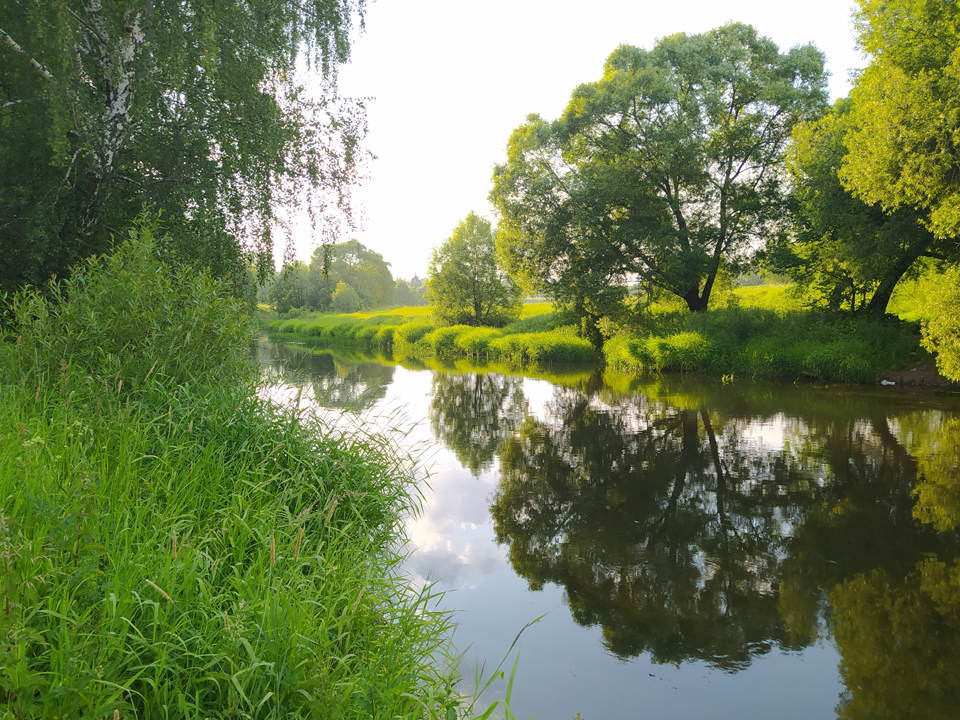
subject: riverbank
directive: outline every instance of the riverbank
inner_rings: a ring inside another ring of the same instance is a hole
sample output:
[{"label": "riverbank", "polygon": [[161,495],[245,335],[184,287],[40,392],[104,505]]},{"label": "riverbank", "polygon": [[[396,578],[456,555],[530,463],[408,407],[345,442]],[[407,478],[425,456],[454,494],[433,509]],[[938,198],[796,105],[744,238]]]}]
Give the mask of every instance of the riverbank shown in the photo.
[{"label": "riverbank", "polygon": [[[648,308],[626,325],[604,327],[608,335],[600,351],[578,335],[578,327],[543,303],[528,307],[520,321],[502,329],[459,326],[437,328],[430,322],[427,308],[407,308],[375,314],[334,315],[306,314],[286,319],[260,314],[260,327],[271,340],[318,348],[349,347],[399,358],[486,361],[533,372],[555,365],[582,363],[604,364],[626,373],[696,373],[734,380],[743,378],[871,384],[882,379],[912,377],[911,368],[930,367],[933,359],[920,345],[920,324],[890,315],[883,317],[820,312],[802,308],[781,286],[761,286],[734,290],[724,306],[696,315],[670,304]],[[934,372],[922,377],[929,385],[950,386]]]},{"label": "riverbank", "polygon": [[429,589],[414,589],[393,573],[403,552],[402,517],[418,509],[419,497],[409,456],[379,437],[331,437],[318,422],[260,397],[252,368],[242,310],[205,274],[167,269],[157,262],[149,227],[109,260],[85,265],[62,295],[22,297],[17,303],[15,332],[0,344],[0,550],[3,574],[0,628],[1,705],[11,717],[308,717],[347,718],[441,717],[461,703],[454,690],[456,670],[441,667],[450,617],[436,611]]}]

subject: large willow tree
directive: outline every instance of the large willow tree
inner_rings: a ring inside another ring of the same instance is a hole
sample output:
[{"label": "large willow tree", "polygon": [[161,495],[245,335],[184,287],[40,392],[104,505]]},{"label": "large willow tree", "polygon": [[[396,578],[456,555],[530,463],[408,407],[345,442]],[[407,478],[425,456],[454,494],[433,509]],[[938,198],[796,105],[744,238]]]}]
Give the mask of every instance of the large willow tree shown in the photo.
[{"label": "large willow tree", "polygon": [[616,49],[606,62],[602,79],[576,87],[563,117],[551,123],[533,115],[510,137],[507,162],[495,168],[491,198],[501,217],[498,247],[509,271],[525,278],[534,288],[577,307],[587,316],[606,314],[618,298],[613,290],[635,277],[682,298],[693,312],[706,310],[719,269],[736,266],[775,231],[783,213],[783,152],[795,124],[823,113],[826,98],[823,54],[809,44],[783,52],[749,25],[733,23],[699,35],[678,34],[661,39],[652,51],[624,45]]},{"label": "large willow tree", "polygon": [[[79,258],[109,249],[120,228],[146,204],[162,211],[172,253],[187,261],[200,261],[224,276],[237,269],[244,251],[257,252],[266,267],[272,252],[272,235],[283,221],[277,207],[306,209],[322,236],[350,217],[349,189],[358,172],[365,123],[362,104],[338,101],[335,92],[336,68],[348,59],[350,31],[363,17],[363,0],[10,0],[0,5],[0,288],[10,289],[64,272]],[[298,83],[299,69],[316,79],[307,91]]]}]

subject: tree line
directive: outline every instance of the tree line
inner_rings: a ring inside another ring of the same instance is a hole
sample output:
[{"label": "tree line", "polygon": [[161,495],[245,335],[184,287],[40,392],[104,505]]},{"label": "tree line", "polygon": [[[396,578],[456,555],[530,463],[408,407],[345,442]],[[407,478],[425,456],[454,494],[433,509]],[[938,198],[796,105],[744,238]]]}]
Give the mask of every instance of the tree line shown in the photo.
[{"label": "tree line", "polygon": [[263,289],[263,298],[279,313],[289,313],[291,309],[348,313],[397,306],[426,305],[424,281],[415,276],[409,281],[393,278],[389,265],[380,254],[367,248],[356,239],[345,242],[320,246],[315,249],[308,264],[298,260],[285,265]]},{"label": "tree line", "polygon": [[[720,279],[759,268],[791,276],[817,307],[883,313],[901,278],[926,274],[927,296],[940,302],[928,329],[928,345],[944,354],[955,347],[960,306],[960,199],[956,57],[960,43],[957,4],[908,0],[858,0],[857,40],[870,59],[847,98],[828,104],[823,54],[810,44],[783,51],[748,24],[732,23],[705,33],[665,36],[650,50],[622,44],[609,56],[600,79],[575,87],[566,110],[554,121],[531,114],[509,138],[506,160],[495,167],[490,197],[499,223],[484,246],[462,244],[461,228],[438,250],[426,283],[439,321],[502,324],[515,315],[520,290],[548,296],[592,329],[604,318],[630,317],[638,296],[673,295],[695,313],[707,310]],[[274,237],[288,229],[281,208],[305,210],[324,249],[321,261],[287,264],[267,292],[284,307],[368,309],[424,297],[418,288],[389,283],[376,261],[333,248],[352,226],[350,188],[363,172],[366,125],[363,103],[342,101],[336,94],[336,68],[349,57],[349,33],[363,18],[363,1],[313,0],[298,4],[267,0],[251,8],[237,2],[134,0],[40,3],[15,0],[0,7],[0,218],[0,289],[8,291],[64,275],[77,260],[110,250],[145,204],[163,213],[166,240],[159,250],[172,262],[199,263],[244,288],[252,271],[261,282],[272,273]],[[302,59],[319,72],[319,89],[307,93],[295,70]],[[469,256],[473,281],[445,280]]]}]

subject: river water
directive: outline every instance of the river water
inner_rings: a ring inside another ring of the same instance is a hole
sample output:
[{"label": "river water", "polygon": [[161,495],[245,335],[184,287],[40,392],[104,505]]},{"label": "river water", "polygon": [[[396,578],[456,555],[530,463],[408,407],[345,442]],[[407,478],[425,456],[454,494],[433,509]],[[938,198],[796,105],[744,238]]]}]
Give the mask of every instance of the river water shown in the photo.
[{"label": "river water", "polygon": [[[520,653],[510,708],[518,718],[688,719],[960,718],[960,399],[956,395],[912,394],[881,388],[803,387],[675,376],[636,379],[586,369],[525,378],[487,367],[399,364],[358,356],[310,352],[263,343],[257,349],[280,392],[323,407],[336,427],[403,432],[403,442],[429,470],[423,515],[408,522],[409,554],[404,569],[416,584],[434,583],[458,624],[452,642],[463,655],[460,668],[469,691],[481,666],[488,677],[522,628]],[[507,684],[499,681],[482,697],[484,705],[505,694]]]}]

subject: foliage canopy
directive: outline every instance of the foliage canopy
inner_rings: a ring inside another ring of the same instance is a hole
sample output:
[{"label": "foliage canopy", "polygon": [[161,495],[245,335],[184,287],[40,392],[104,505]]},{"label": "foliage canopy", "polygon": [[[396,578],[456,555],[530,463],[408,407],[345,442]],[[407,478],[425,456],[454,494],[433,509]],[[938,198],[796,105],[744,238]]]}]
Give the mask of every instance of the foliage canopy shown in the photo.
[{"label": "foliage canopy", "polygon": [[[166,211],[166,251],[185,261],[201,261],[221,277],[243,272],[242,249],[258,252],[262,272],[271,265],[272,235],[283,219],[276,207],[299,207],[310,213],[322,238],[332,237],[350,212],[349,186],[357,176],[363,155],[358,146],[366,130],[362,104],[338,101],[334,85],[337,66],[349,57],[349,32],[364,10],[364,0],[263,0],[252,5],[234,0],[214,3],[207,0],[60,0],[42,3],[14,0],[0,5],[0,211],[1,286],[5,289],[44,282],[53,272],[62,274],[78,260],[109,249],[122,228],[146,203]],[[297,81],[297,68],[304,63],[321,71],[319,83],[309,93]]]},{"label": "foliage canopy", "polygon": [[847,151],[844,141],[851,130],[852,117],[856,114],[855,105],[848,98],[837,102],[830,113],[820,119],[802,124],[794,130],[788,162],[793,182],[792,198],[796,230],[789,244],[769,246],[768,258],[772,267],[786,272],[804,288],[815,304],[832,309],[848,307],[852,310],[863,308],[880,313],[885,311],[897,283],[923,257],[943,257],[954,249],[936,237],[924,224],[925,212],[909,206],[884,211],[879,203],[867,204],[842,186],[838,173]]},{"label": "foliage canopy", "polygon": [[860,0],[857,24],[860,47],[872,58],[867,68],[859,75],[850,97],[854,101],[853,128],[844,141],[848,151],[839,174],[845,185],[866,202],[879,204],[886,210],[915,206],[927,210],[930,229],[940,238],[956,238],[960,231],[960,137],[955,130],[960,126],[960,4],[935,0]]},{"label": "foliage canopy", "polygon": [[486,325],[503,326],[519,317],[522,300],[522,289],[498,267],[495,244],[490,222],[471,212],[454,230],[453,235],[432,252],[426,281],[430,302],[435,319],[442,324]]},{"label": "foliage canopy", "polygon": [[748,25],[730,24],[699,35],[677,34],[660,40],[652,51],[624,45],[610,54],[601,80],[577,87],[563,116],[552,124],[533,114],[510,137],[507,162],[495,168],[491,199],[501,216],[499,247],[508,270],[560,301],[575,305],[584,315],[603,316],[623,298],[625,282],[638,278],[683,298],[692,311],[706,310],[718,272],[724,264],[736,268],[765,237],[777,231],[782,215],[782,154],[794,125],[821,114],[825,104],[824,56],[810,44],[781,54],[775,44]]}]

